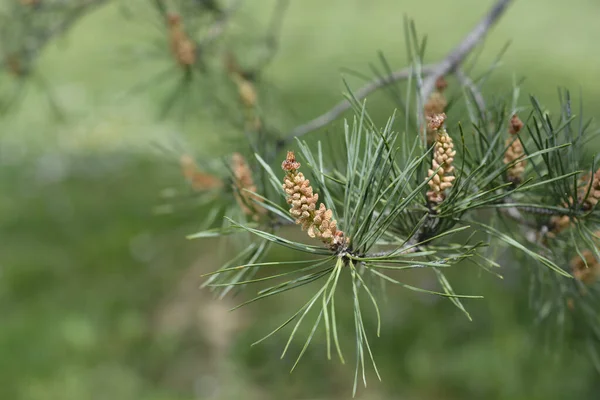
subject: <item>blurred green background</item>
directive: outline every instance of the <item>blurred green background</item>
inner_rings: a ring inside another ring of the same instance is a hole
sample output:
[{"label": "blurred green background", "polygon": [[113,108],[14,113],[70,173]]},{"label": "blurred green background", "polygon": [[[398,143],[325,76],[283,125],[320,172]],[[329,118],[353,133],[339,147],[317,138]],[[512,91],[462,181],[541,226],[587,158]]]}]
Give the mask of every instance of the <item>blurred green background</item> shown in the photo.
[{"label": "blurred green background", "polygon": [[[112,4],[81,19],[70,33],[46,48],[37,68],[61,108],[64,118],[59,121],[48,106],[47,94],[32,83],[18,109],[0,120],[0,398],[9,400],[256,399],[345,399],[351,396],[353,373],[351,316],[340,311],[349,365],[326,361],[322,336],[316,339],[294,374],[287,373],[295,358],[278,359],[287,337],[284,333],[254,348],[249,345],[287,318],[302,303],[303,292],[265,301],[234,312],[226,311],[245,297],[214,301],[209,293],[198,289],[201,274],[217,267],[220,257],[214,250],[216,242],[187,241],[184,236],[197,230],[203,219],[202,210],[194,206],[178,168],[176,155],[155,148],[182,149],[203,159],[231,150],[231,143],[223,144],[223,137],[235,137],[230,125],[199,106],[197,115],[183,123],[177,118],[157,119],[157,109],[168,87],[123,97],[124,90],[160,69],[154,60],[131,56],[142,41],[157,34],[140,21],[124,19],[118,5]],[[597,399],[600,379],[585,357],[566,344],[559,349],[540,340],[528,314],[526,292],[517,278],[502,282],[467,266],[451,275],[458,292],[486,295],[484,300],[466,303],[475,321],[470,323],[448,302],[393,290],[385,306],[382,336],[371,340],[384,382],[370,375],[368,388],[359,395],[367,399]],[[280,50],[265,74],[264,96],[290,110],[281,123],[285,129],[314,117],[342,98],[341,67],[369,73],[369,63],[377,63],[377,51],[382,50],[394,68],[406,65],[402,16],[414,17],[420,31],[429,35],[427,62],[439,59],[467,33],[489,7],[491,1],[293,0],[285,17]],[[517,0],[489,36],[479,64],[482,71],[508,39],[513,41],[485,94],[509,90],[515,77],[526,77],[523,94],[536,93],[550,109],[557,104],[556,88],[561,85],[582,93],[587,116],[600,115],[600,58],[598,50],[600,2],[589,0]],[[263,30],[274,1],[247,1],[233,27],[240,32],[251,27]],[[181,193],[169,201],[175,212],[157,215],[155,209],[166,201],[161,195],[169,188]],[[374,112],[388,116],[394,106],[381,101]],[[301,335],[292,350],[297,354],[303,343]]]}]

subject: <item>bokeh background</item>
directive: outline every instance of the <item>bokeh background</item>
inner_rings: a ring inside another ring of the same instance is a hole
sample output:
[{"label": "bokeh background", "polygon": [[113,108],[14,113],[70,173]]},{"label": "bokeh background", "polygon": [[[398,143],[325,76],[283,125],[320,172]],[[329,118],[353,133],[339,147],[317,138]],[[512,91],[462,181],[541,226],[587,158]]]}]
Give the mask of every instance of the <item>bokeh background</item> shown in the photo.
[{"label": "bokeh background", "polygon": [[[30,84],[18,107],[0,120],[0,399],[30,400],[347,399],[351,394],[354,366],[326,360],[322,335],[315,339],[295,373],[288,373],[295,358],[278,359],[287,337],[284,333],[256,347],[249,346],[297,309],[307,294],[301,292],[257,303],[234,312],[227,311],[250,294],[217,301],[206,290],[199,290],[200,275],[217,267],[222,259],[214,241],[187,241],[184,236],[199,228],[206,213],[192,202],[179,170],[174,149],[207,159],[232,150],[231,126],[201,101],[193,118],[156,118],[168,85],[126,95],[125,90],[155,73],[157,60],[135,56],[140,44],[156,33],[139,19],[126,19],[118,2],[83,17],[69,33],[46,48],[37,69],[49,88]],[[475,321],[469,322],[448,302],[393,290],[383,308],[384,323],[381,338],[371,340],[384,382],[370,375],[368,389],[359,390],[364,399],[598,399],[600,378],[587,359],[570,345],[547,344],[532,322],[523,281],[508,270],[504,282],[467,266],[451,274],[458,291],[485,295],[485,299],[466,303]],[[265,73],[261,94],[285,111],[276,117],[285,129],[314,117],[342,98],[342,67],[370,74],[369,64],[378,62],[378,50],[383,52],[394,69],[407,64],[403,33],[403,15],[414,18],[420,31],[429,35],[427,61],[437,60],[450,50],[485,12],[492,2],[475,0],[292,0],[284,21],[279,52]],[[522,94],[534,93],[551,109],[557,105],[557,87],[568,87],[583,98],[586,116],[600,116],[600,56],[598,52],[600,1],[518,0],[488,36],[478,66],[482,72],[508,40],[513,41],[493,79],[485,86],[485,94],[509,90],[514,80],[525,76]],[[247,1],[234,21],[234,28],[248,36],[263,29],[274,3],[270,0]],[[340,310],[347,355],[352,354],[352,317]],[[394,106],[376,96],[371,107],[375,115],[389,115]],[[48,89],[61,109],[62,119],[48,106]],[[292,356],[303,346],[302,334],[292,347]],[[180,193],[167,200],[164,193]],[[373,316],[366,317],[373,329]]]}]

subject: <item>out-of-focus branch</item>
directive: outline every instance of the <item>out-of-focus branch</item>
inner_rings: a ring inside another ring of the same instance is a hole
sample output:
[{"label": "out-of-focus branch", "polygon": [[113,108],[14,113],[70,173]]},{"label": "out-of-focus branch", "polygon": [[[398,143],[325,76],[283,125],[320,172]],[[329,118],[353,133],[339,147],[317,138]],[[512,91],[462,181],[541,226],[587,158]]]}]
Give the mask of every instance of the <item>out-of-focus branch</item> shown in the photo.
[{"label": "out-of-focus branch", "polygon": [[[328,111],[320,116],[312,120],[293,129],[290,134],[291,137],[301,136],[322,127],[326,125],[334,120],[351,107],[351,105],[347,100],[343,100]],[[377,79],[368,83],[353,93],[354,97],[358,100],[362,100],[372,93],[397,81],[409,78],[413,72],[413,68],[407,68],[396,71],[385,77]],[[433,71],[433,65],[424,65],[422,69],[423,74],[427,75]]]},{"label": "out-of-focus branch", "polygon": [[441,61],[437,64],[434,70],[424,81],[421,90],[421,98],[426,99],[434,89],[436,80],[441,77],[453,72],[459,66],[475,47],[486,35],[490,29],[504,13],[512,0],[497,0],[490,10],[486,15],[448,55]]},{"label": "out-of-focus branch", "polygon": [[243,68],[237,61],[233,53],[226,53],[226,63],[228,72],[237,74],[246,80],[252,82],[258,81],[264,69],[268,66],[275,56],[279,48],[280,37],[283,24],[283,19],[289,5],[290,0],[278,0],[275,5],[268,25],[267,32],[264,38],[264,50],[253,66]]},{"label": "out-of-focus branch", "polygon": [[454,72],[455,76],[462,86],[468,88],[470,92],[471,92],[480,112],[482,113],[481,117],[483,118],[485,117],[486,103],[484,98],[476,84],[465,74],[461,68],[456,68]]},{"label": "out-of-focus branch", "polygon": [[42,32],[22,50],[21,56],[25,57],[25,62],[29,63],[38,57],[52,39],[69,31],[72,27],[80,18],[96,8],[106,4],[109,0],[81,0],[78,4],[68,11],[65,18],[58,23],[46,30]]},{"label": "out-of-focus branch", "polygon": [[278,0],[276,4],[270,20],[265,42],[266,46],[266,51],[257,64],[252,71],[256,74],[262,71],[271,62],[278,50],[284,16],[289,5],[290,0]]},{"label": "out-of-focus branch", "polygon": [[[479,106],[484,105],[483,98],[473,83],[463,72],[456,69],[466,57],[485,36],[493,25],[503,14],[512,0],[497,0],[488,13],[461,42],[458,46],[454,49],[442,60],[435,64],[422,66],[422,73],[426,78],[423,83],[420,94],[422,99],[426,99],[434,89],[437,79],[450,73],[457,73],[457,78],[470,87]],[[280,141],[280,148],[295,137],[301,136],[318,129],[330,123],[351,107],[349,101],[342,101],[325,113],[308,122],[294,128],[287,137]],[[373,92],[400,80],[407,79],[413,72],[412,68],[406,68],[394,72],[387,77],[375,79],[364,86],[353,94],[360,101]]]},{"label": "out-of-focus branch", "polygon": [[501,208],[500,211],[502,214],[517,222],[521,228],[522,234],[530,243],[537,244],[538,232],[536,229],[529,224],[527,222],[520,211],[515,207],[510,207],[508,208]]},{"label": "out-of-focus branch", "polygon": [[[500,213],[518,223],[521,229],[521,232],[528,242],[539,245],[539,239],[547,228],[537,226],[535,223],[529,222],[517,207],[498,208]],[[423,237],[423,228],[421,228],[410,237],[404,245],[398,248],[374,253],[367,254],[366,257],[373,258],[389,256],[393,254],[397,255],[410,253],[419,251],[419,243],[424,243]],[[510,199],[506,201],[510,203]]]},{"label": "out-of-focus branch", "polygon": [[230,21],[232,16],[234,15],[242,4],[244,0],[233,0],[231,6],[220,15],[209,29],[209,30],[206,36],[198,46],[203,47],[213,42],[221,36],[224,32],[226,27]]}]

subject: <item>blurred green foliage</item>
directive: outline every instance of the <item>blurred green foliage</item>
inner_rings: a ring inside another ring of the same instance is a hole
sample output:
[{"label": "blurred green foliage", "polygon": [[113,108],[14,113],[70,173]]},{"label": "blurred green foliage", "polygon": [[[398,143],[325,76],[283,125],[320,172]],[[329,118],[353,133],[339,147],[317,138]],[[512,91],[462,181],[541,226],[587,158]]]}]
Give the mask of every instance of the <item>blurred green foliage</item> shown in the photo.
[{"label": "blurred green foliage", "polygon": [[[230,314],[225,310],[241,299],[213,302],[208,293],[198,291],[200,274],[216,267],[215,243],[186,242],[185,235],[194,231],[204,217],[179,174],[176,154],[156,152],[153,148],[184,149],[201,157],[227,152],[232,143],[223,144],[223,137],[235,137],[228,123],[210,118],[210,110],[201,110],[184,124],[176,118],[159,122],[155,115],[164,92],[157,90],[123,98],[123,92],[147,73],[150,78],[158,68],[154,60],[130,57],[133,48],[157,33],[138,20],[128,21],[114,4],[82,19],[69,35],[49,47],[40,62],[38,72],[49,84],[64,114],[59,121],[48,107],[46,94],[32,85],[18,110],[0,122],[0,399],[46,400],[125,399],[296,399],[349,398],[353,368],[326,361],[323,341],[319,337],[293,375],[287,373],[294,359],[278,359],[287,337],[282,334],[254,348],[249,345],[285,319],[302,302],[302,293],[259,303]],[[362,398],[451,399],[595,399],[600,389],[598,376],[586,359],[569,348],[552,348],[539,339],[527,309],[526,291],[516,275],[507,270],[505,283],[467,267],[450,275],[458,291],[486,295],[486,299],[467,303],[475,321],[470,323],[447,302],[389,289],[381,338],[372,341],[384,383],[377,383],[373,376]],[[403,65],[402,15],[415,17],[420,31],[430,34],[428,61],[442,57],[471,27],[488,7],[487,1],[306,0],[293,2],[285,18],[281,49],[266,75],[265,97],[294,111],[282,123],[288,128],[319,114],[341,98],[340,67],[366,71],[381,49],[394,67]],[[508,39],[513,40],[502,67],[486,87],[486,93],[512,85],[512,76],[526,76],[525,91],[535,93],[551,107],[556,104],[556,86],[581,87],[586,109],[598,115],[600,83],[596,78],[600,61],[595,50],[600,27],[596,22],[600,3],[583,0],[567,2],[532,0],[516,2],[488,39],[479,65],[483,68]],[[234,28],[239,31],[264,24],[273,1],[247,2]],[[179,194],[169,200],[175,212],[157,215],[153,212],[164,200],[165,188]],[[382,118],[392,111],[390,104],[376,101],[371,111]],[[350,315],[339,324],[352,332]],[[346,338],[346,353],[351,354],[351,338]],[[292,350],[300,350],[302,336]]]}]

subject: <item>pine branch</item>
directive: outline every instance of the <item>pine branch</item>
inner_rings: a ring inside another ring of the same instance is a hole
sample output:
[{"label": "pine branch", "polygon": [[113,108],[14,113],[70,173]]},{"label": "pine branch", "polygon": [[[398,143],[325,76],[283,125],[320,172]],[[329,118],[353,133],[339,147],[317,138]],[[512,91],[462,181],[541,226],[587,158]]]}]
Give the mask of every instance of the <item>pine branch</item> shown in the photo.
[{"label": "pine branch", "polygon": [[490,10],[486,15],[460,43],[457,47],[450,52],[444,59],[437,64],[432,72],[424,82],[421,91],[421,98],[426,99],[430,95],[434,88],[437,79],[455,71],[455,69],[459,66],[475,47],[486,35],[491,28],[503,14],[512,0],[497,0]]},{"label": "pine branch", "polygon": [[461,68],[457,68],[454,72],[455,76],[462,86],[467,88],[471,92],[473,99],[476,103],[481,115],[479,116],[485,121],[485,114],[487,109],[485,100],[481,92],[477,86],[464,72]]},{"label": "pine branch", "polygon": [[201,47],[204,47],[213,42],[221,36],[225,31],[226,27],[230,21],[232,16],[233,16],[243,3],[243,0],[233,0],[232,5],[226,10],[222,14],[213,24],[209,29],[208,35],[204,38],[200,44]]},{"label": "pine branch", "polygon": [[283,26],[283,20],[289,6],[290,0],[277,0],[268,24],[268,28],[263,40],[265,49],[253,66],[242,69],[231,53],[232,68],[245,79],[252,82],[256,82],[260,80],[260,76],[272,61],[279,50],[281,33]]},{"label": "pine branch", "polygon": [[255,71],[262,71],[272,60],[279,48],[279,44],[284,16],[289,6],[290,0],[277,0],[273,13],[270,19],[269,26],[265,39],[265,43],[267,48],[266,52],[254,68]]},{"label": "pine branch", "polygon": [[97,8],[107,3],[110,0],[82,0],[77,6],[70,10],[68,12],[66,17],[58,23],[40,35],[35,42],[26,47],[23,54],[28,63],[37,58],[42,53],[46,46],[50,43],[52,39],[69,31],[80,18]]},{"label": "pine branch", "polygon": [[537,227],[531,224],[527,221],[519,210],[515,207],[511,207],[507,208],[501,208],[500,211],[502,214],[508,217],[518,223],[521,228],[521,231],[524,237],[531,243],[536,244],[538,243],[537,239],[539,231],[538,231]]},{"label": "pine branch", "polygon": [[[290,133],[289,138],[286,139],[286,142],[295,137],[299,137],[318,129],[332,122],[344,112],[352,107],[351,102],[344,100],[337,104],[330,110],[318,117],[293,129]],[[372,93],[395,82],[409,78],[413,73],[413,69],[409,67],[394,72],[386,77],[376,79],[368,83],[356,91],[353,95],[358,101],[362,100]],[[422,67],[423,74],[428,74],[432,72],[434,67],[433,65],[426,65]]]},{"label": "pine branch", "polygon": [[[486,15],[462,41],[459,45],[442,60],[436,64],[421,66],[422,73],[426,78],[422,85],[420,94],[422,99],[426,99],[433,90],[437,79],[449,73],[457,73],[457,68],[484,37],[495,23],[503,14],[512,0],[498,0]],[[308,122],[293,128],[289,135],[278,143],[278,151],[293,138],[302,136],[329,124],[352,106],[345,100],[340,102],[328,111]],[[360,101],[372,93],[395,82],[409,78],[413,73],[413,69],[409,67],[394,72],[386,77],[373,80],[355,92],[354,97]],[[466,77],[463,72],[458,72],[458,79],[464,81]],[[477,96],[476,101],[481,102],[483,96]],[[469,78],[470,86],[475,86]],[[479,92],[473,90],[474,94]]]}]

